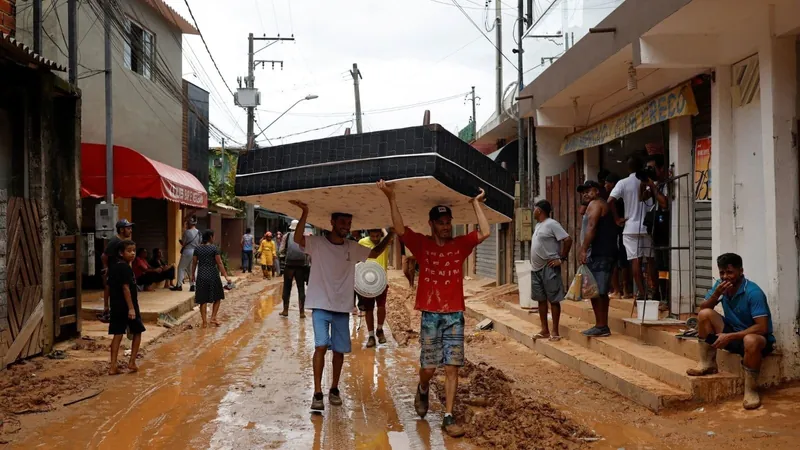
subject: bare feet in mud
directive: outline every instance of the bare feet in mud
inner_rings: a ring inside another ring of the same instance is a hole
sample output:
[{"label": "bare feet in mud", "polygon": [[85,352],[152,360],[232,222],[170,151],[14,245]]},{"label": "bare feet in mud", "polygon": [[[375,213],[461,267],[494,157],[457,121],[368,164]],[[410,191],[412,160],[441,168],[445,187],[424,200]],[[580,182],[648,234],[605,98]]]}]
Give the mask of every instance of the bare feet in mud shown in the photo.
[{"label": "bare feet in mud", "polygon": [[211,319],[210,322],[211,326],[216,327],[220,327],[221,323],[217,320],[215,319]]},{"label": "bare feet in mud", "polygon": [[127,369],[129,373],[134,373],[138,372],[138,367],[135,363],[129,363],[128,365],[128,369]]},{"label": "bare feet in mud", "polygon": [[121,373],[117,365],[115,363],[114,365],[110,365],[110,367],[108,373],[109,376],[113,376],[118,375]]}]

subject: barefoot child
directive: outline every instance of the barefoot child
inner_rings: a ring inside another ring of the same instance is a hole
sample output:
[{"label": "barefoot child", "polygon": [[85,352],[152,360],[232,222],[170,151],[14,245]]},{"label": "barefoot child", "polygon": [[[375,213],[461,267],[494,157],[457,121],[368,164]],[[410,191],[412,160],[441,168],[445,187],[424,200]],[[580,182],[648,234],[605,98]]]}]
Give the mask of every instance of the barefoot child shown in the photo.
[{"label": "barefoot child", "polygon": [[111,346],[110,375],[116,375],[120,372],[117,367],[119,350],[122,339],[128,330],[133,336],[130,359],[127,369],[131,372],[137,371],[136,360],[141,340],[141,335],[145,330],[141,317],[138,303],[136,281],[131,265],[136,256],[136,244],[130,240],[124,240],[118,245],[119,259],[108,270],[108,283],[110,291],[110,312],[109,335],[114,335]]}]

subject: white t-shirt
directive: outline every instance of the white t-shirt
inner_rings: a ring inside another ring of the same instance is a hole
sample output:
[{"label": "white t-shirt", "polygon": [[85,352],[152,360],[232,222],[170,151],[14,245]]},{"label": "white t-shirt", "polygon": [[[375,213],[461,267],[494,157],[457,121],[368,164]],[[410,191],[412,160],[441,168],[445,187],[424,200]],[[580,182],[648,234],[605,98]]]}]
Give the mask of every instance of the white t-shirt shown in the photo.
[{"label": "white t-shirt", "polygon": [[647,234],[647,230],[643,223],[645,214],[651,205],[652,207],[652,201],[644,202],[640,201],[639,192],[641,182],[633,173],[626,178],[619,181],[609,195],[610,198],[621,199],[624,201],[625,209],[625,223],[623,233],[625,235],[636,235]]},{"label": "white t-shirt", "polygon": [[307,236],[304,252],[313,258],[313,266],[309,282],[305,305],[310,309],[318,309],[335,312],[351,312],[354,305],[354,289],[355,267],[357,263],[365,261],[372,250],[365,247],[354,241],[346,240],[340,245],[332,244],[325,236]]},{"label": "white t-shirt", "polygon": [[569,237],[568,233],[564,230],[560,223],[551,218],[545,220],[536,224],[531,242],[531,258],[532,270],[536,272],[543,269],[550,260],[560,259],[561,241]]}]

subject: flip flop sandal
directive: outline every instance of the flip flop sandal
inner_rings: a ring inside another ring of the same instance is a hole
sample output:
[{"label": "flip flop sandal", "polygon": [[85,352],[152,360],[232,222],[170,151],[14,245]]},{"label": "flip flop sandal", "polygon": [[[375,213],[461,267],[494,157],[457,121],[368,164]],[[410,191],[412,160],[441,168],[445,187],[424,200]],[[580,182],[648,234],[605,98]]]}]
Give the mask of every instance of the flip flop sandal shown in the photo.
[{"label": "flip flop sandal", "polygon": [[549,339],[549,341],[553,342],[557,342],[561,340],[562,339],[561,336],[550,336]]},{"label": "flip flop sandal", "polygon": [[548,339],[551,337],[548,333],[547,335],[540,333],[536,333],[533,337],[534,340],[539,339]]}]

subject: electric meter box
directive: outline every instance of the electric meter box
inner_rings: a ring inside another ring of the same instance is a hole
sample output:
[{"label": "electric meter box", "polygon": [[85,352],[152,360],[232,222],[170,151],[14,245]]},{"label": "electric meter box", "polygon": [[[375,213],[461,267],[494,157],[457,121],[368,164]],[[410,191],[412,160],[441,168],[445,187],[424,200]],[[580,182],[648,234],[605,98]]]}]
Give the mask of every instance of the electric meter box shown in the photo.
[{"label": "electric meter box", "polygon": [[111,239],[116,233],[115,227],[118,215],[118,206],[115,204],[108,204],[104,202],[97,205],[95,209],[95,228],[96,237],[102,239]]},{"label": "electric meter box", "polygon": [[257,89],[251,88],[239,88],[234,95],[235,104],[242,107],[256,107],[260,105],[261,101],[260,94]]}]

